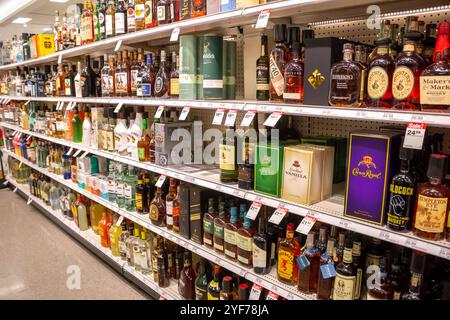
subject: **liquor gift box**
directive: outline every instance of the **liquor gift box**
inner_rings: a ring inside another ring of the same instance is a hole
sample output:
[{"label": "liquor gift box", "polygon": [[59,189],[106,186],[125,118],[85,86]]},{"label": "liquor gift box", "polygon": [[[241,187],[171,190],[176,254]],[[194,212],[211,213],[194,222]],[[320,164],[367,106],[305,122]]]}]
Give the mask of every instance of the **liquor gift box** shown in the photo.
[{"label": "liquor gift box", "polygon": [[347,155],[347,138],[334,137],[320,136],[312,136],[308,137],[301,137],[301,144],[310,144],[328,146],[334,146],[334,164],[333,179],[333,183],[339,183],[345,180],[346,157]]},{"label": "liquor gift box", "polygon": [[197,63],[202,63],[198,61],[198,38],[194,35],[181,35],[180,38],[180,53],[179,80],[180,86],[179,99],[197,99]]},{"label": "liquor gift box", "polygon": [[190,191],[191,185],[181,180],[179,187],[179,192],[180,210],[179,217],[180,233],[185,239],[190,239]]},{"label": "liquor gift box", "polygon": [[384,222],[385,214],[388,198],[388,187],[393,174],[397,171],[398,163],[398,152],[400,144],[400,136],[397,132],[364,130],[360,131],[351,132],[349,138],[349,147],[347,167],[346,190],[344,214],[346,216],[380,225]]},{"label": "liquor gift box", "polygon": [[[180,129],[186,129],[190,134],[192,127],[192,122],[177,122],[175,123],[155,123],[155,164],[164,166],[174,164],[181,164],[175,162],[171,155],[171,153],[176,145],[183,141],[181,137],[180,140],[172,140],[172,136],[175,130]],[[190,164],[191,160],[191,152],[192,148],[187,156]],[[184,155],[178,155],[181,157],[185,156]],[[181,130],[180,133],[184,133]],[[192,146],[192,140],[191,143]]]},{"label": "liquor gift box", "polygon": [[180,9],[179,16],[179,20],[186,20],[191,18],[191,12],[192,0],[179,0],[179,11]]},{"label": "liquor gift box", "polygon": [[54,35],[52,34],[39,34],[32,37],[36,37],[35,46],[36,44],[36,53],[37,57],[41,57],[47,55],[52,54],[55,52],[54,39]]},{"label": "liquor gift box", "polygon": [[273,146],[269,143],[265,144],[262,143],[257,145],[256,150],[254,172],[254,184],[255,182],[254,190],[257,192],[277,197],[281,197],[282,170],[281,172],[283,162],[284,146],[281,142],[279,146]]},{"label": "liquor gift box", "polygon": [[308,205],[312,204],[321,200],[322,188],[323,162],[325,152],[316,148],[311,148],[301,145],[296,145],[292,146],[288,146],[284,148],[283,174],[282,189],[282,198],[286,200]]},{"label": "liquor gift box", "polygon": [[342,42],[339,38],[326,37],[328,38],[309,39],[305,39],[305,71],[304,75],[305,79],[304,86],[304,104],[327,106],[329,105],[328,99],[330,84],[330,71],[333,64],[338,61],[342,60]]},{"label": "liquor gift box", "polygon": [[[217,196],[217,192],[213,190],[207,189],[197,186],[193,185],[189,185],[189,212],[190,234],[190,239],[200,244],[203,244],[203,212],[207,211],[208,198],[213,195]],[[182,205],[182,203],[179,204]]]}]

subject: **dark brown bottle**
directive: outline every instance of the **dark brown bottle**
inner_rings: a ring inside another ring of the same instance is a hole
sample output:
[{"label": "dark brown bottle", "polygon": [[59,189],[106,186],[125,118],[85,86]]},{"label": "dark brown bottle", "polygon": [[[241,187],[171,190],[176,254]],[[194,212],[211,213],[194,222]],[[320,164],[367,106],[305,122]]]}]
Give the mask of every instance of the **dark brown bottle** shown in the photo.
[{"label": "dark brown bottle", "polygon": [[[318,277],[318,299],[323,300],[327,300],[331,299],[334,281],[334,277],[330,277],[325,279],[321,270]],[[334,240],[330,239],[332,240],[328,240],[327,245],[326,253],[322,255],[320,263],[321,265],[328,264],[334,264],[333,257],[334,244]]]},{"label": "dark brown bottle", "polygon": [[347,241],[344,249],[343,260],[337,265],[336,270],[336,274],[333,292],[333,300],[354,300],[355,287],[356,281],[356,272],[353,266],[352,261],[352,243],[349,241]]},{"label": "dark brown bottle", "polygon": [[161,192],[161,188],[157,188],[157,190],[155,196],[150,205],[149,213],[149,217],[152,223],[158,226],[165,226],[166,222],[166,209],[164,200],[162,199]]},{"label": "dark brown bottle", "polygon": [[161,243],[159,249],[157,257],[157,269],[158,283],[159,287],[163,287],[161,288],[167,287],[170,285],[168,269],[168,263],[167,252],[164,244]]},{"label": "dark brown bottle", "polygon": [[180,277],[178,281],[178,291],[183,298],[190,300],[195,300],[195,283],[196,275],[194,270],[192,267],[192,263],[191,261],[192,257],[190,251],[186,251],[184,254],[184,265],[183,269],[180,274]]},{"label": "dark brown bottle", "polygon": [[298,283],[298,287],[299,291],[306,293],[317,293],[317,286],[319,273],[320,261],[320,252],[314,245],[314,233],[310,232],[307,237],[306,244],[306,249],[303,255],[309,260],[309,266],[300,271],[299,267]]},{"label": "dark brown bottle", "polygon": [[222,289],[220,292],[220,300],[237,300],[236,292],[233,289],[233,278],[230,276],[225,276],[222,281]]}]

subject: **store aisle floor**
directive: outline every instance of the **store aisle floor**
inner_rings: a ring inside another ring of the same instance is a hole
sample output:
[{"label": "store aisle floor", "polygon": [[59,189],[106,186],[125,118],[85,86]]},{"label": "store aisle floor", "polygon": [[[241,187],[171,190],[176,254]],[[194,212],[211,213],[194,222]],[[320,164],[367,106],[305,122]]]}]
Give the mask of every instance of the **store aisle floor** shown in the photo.
[{"label": "store aisle floor", "polygon": [[[118,273],[61,229],[33,206],[28,206],[25,199],[7,189],[0,190],[0,299],[143,299],[150,298],[147,294],[125,279]],[[68,266],[79,266],[81,276],[80,289],[71,290],[67,288],[68,274]]]}]

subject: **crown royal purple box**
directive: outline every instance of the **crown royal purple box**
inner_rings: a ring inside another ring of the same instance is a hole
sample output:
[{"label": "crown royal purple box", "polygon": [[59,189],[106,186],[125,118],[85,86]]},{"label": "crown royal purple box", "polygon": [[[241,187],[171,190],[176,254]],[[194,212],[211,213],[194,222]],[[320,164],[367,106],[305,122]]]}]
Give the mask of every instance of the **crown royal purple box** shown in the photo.
[{"label": "crown royal purple box", "polygon": [[398,153],[400,141],[400,136],[399,132],[363,130],[365,131],[350,132],[347,163],[346,190],[344,216],[380,225],[384,224],[385,213],[388,197],[388,187],[393,174],[397,173],[398,163]]}]

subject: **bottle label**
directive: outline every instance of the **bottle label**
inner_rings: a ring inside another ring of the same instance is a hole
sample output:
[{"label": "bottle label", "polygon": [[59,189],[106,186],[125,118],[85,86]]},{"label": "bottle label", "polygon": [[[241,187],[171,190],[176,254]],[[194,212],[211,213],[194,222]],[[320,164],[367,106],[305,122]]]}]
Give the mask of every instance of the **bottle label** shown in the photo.
[{"label": "bottle label", "polygon": [[130,184],[126,183],[124,185],[124,194],[125,198],[130,199],[132,198],[132,188]]},{"label": "bottle label", "polygon": [[151,205],[149,209],[149,216],[151,220],[157,222],[159,217],[158,211],[159,211],[157,206],[155,204],[151,204]]},{"label": "bottle label", "polygon": [[136,4],[135,7],[135,19],[139,21],[144,21],[145,17],[145,5],[143,4]]},{"label": "bottle label", "polygon": [[153,1],[146,1],[145,4],[145,24],[147,25],[152,24],[153,20]]},{"label": "bottle label", "polygon": [[164,88],[164,81],[162,77],[157,77],[155,81],[155,93],[159,94],[163,92]]},{"label": "bottle label", "polygon": [[228,230],[229,229],[224,229],[224,239],[225,243],[227,243],[231,245],[236,245],[236,231]]},{"label": "bottle label", "polygon": [[124,195],[124,185],[118,181],[116,181],[115,184],[116,193],[118,197],[123,197]]},{"label": "bottle label", "polygon": [[67,78],[64,80],[65,90],[65,95],[67,96],[71,96],[71,85],[70,80],[71,79]]},{"label": "bottle label", "polygon": [[116,35],[125,33],[125,14],[122,12],[116,12],[115,15],[115,21]]},{"label": "bottle label", "polygon": [[249,259],[246,257],[242,256],[238,254],[238,261],[244,264],[249,264]]},{"label": "bottle label", "polygon": [[356,281],[356,276],[345,276],[341,274],[337,273],[334,284],[333,295],[333,300],[354,300],[354,293]]},{"label": "bottle label", "polygon": [[450,105],[450,76],[420,76],[420,103],[423,105]]},{"label": "bottle label", "polygon": [[116,73],[116,93],[127,93],[128,86],[127,83],[128,81],[126,72],[120,72]]},{"label": "bottle label", "polygon": [[157,18],[158,22],[165,22],[166,13],[165,10],[166,10],[165,6],[158,6],[157,9]]},{"label": "bottle label", "polygon": [[237,235],[237,247],[241,249],[248,252],[252,252],[253,239],[252,237],[248,237],[238,234]]},{"label": "bottle label", "polygon": [[215,238],[224,239],[224,228],[220,226],[214,225],[214,236]]},{"label": "bottle label", "polygon": [[413,72],[410,68],[403,66],[399,66],[401,67],[396,68],[393,76],[392,90],[393,96],[396,100],[403,100],[409,97],[412,92],[414,88],[415,80]]},{"label": "bottle label", "polygon": [[386,93],[389,87],[389,78],[388,74],[384,68],[376,66],[370,69],[368,76],[367,89],[368,94],[371,99],[376,100],[382,98]]},{"label": "bottle label", "polygon": [[426,232],[435,233],[440,233],[444,232],[444,228],[447,214],[448,198],[437,198],[420,195],[418,196],[417,207],[415,217],[415,228],[422,231]]},{"label": "bottle label", "polygon": [[137,210],[142,211],[143,207],[142,198],[142,194],[140,192],[136,192],[136,208]]},{"label": "bottle label", "polygon": [[195,286],[196,301],[197,300],[206,300],[207,298],[207,290],[199,287],[197,286]]},{"label": "bottle label", "polygon": [[102,83],[102,94],[105,95],[110,95],[110,94],[112,87],[113,81],[113,77],[111,76],[106,75],[102,75],[101,79]]},{"label": "bottle label", "polygon": [[258,65],[256,69],[256,86],[257,90],[268,91],[270,88],[269,84],[270,82],[269,68],[265,65]]},{"label": "bottle label", "polygon": [[134,29],[136,28],[135,17],[135,12],[133,7],[129,7],[127,10],[127,21],[128,29]]},{"label": "bottle label", "polygon": [[253,266],[256,267],[261,268],[265,268],[267,267],[266,263],[267,259],[267,251],[260,248],[254,243],[253,244]]},{"label": "bottle label", "polygon": [[281,248],[279,248],[278,256],[277,271],[278,275],[282,278],[288,280],[292,280],[293,276],[293,265],[295,262],[295,258],[293,253],[285,250]]},{"label": "bottle label", "polygon": [[173,224],[173,201],[166,201],[166,211],[167,221],[169,221],[169,215],[172,222],[171,224]]},{"label": "bottle label", "polygon": [[301,95],[300,93],[290,92],[292,93],[284,92],[283,94],[283,98],[287,100],[299,100],[301,99]]},{"label": "bottle label", "polygon": [[231,145],[224,144],[220,144],[219,149],[220,147],[220,169],[225,170],[231,170],[229,171],[235,170],[236,165],[235,150],[235,146]]},{"label": "bottle label", "polygon": [[131,70],[131,89],[133,92],[137,91],[138,77],[138,70]]},{"label": "bottle label", "polygon": [[278,96],[283,96],[284,90],[284,78],[282,73],[278,66],[274,56],[272,53],[270,56],[270,77],[272,85],[274,88]]},{"label": "bottle label", "polygon": [[219,296],[212,295],[209,291],[207,294],[207,300],[219,300]]},{"label": "bottle label", "polygon": [[143,147],[139,147],[138,150],[138,156],[139,160],[144,159],[145,159],[145,149]]},{"label": "bottle label", "polygon": [[83,41],[90,41],[94,40],[93,29],[93,17],[91,16],[86,16],[88,17],[83,17],[81,23],[81,36]]},{"label": "bottle label", "polygon": [[111,15],[106,15],[105,23],[106,33],[107,36],[112,36],[113,34],[113,16]]},{"label": "bottle label", "polygon": [[114,151],[114,133],[111,131],[107,131],[106,133],[107,149],[110,151]]},{"label": "bottle label", "polygon": [[170,79],[170,95],[179,95],[179,79],[177,78],[174,78]]},{"label": "bottle label", "polygon": [[410,187],[391,184],[390,187],[390,195],[389,208],[388,212],[387,217],[388,224],[406,228],[409,221],[410,210],[411,206],[411,202],[413,198],[414,192],[414,188]]},{"label": "bottle label", "polygon": [[150,83],[144,83],[146,84],[141,84],[140,89],[141,87],[141,95],[144,97],[149,97],[153,94],[151,92],[151,87]]},{"label": "bottle label", "polygon": [[105,16],[103,12],[99,12],[98,15],[98,19],[100,26],[100,33],[105,33]]}]

